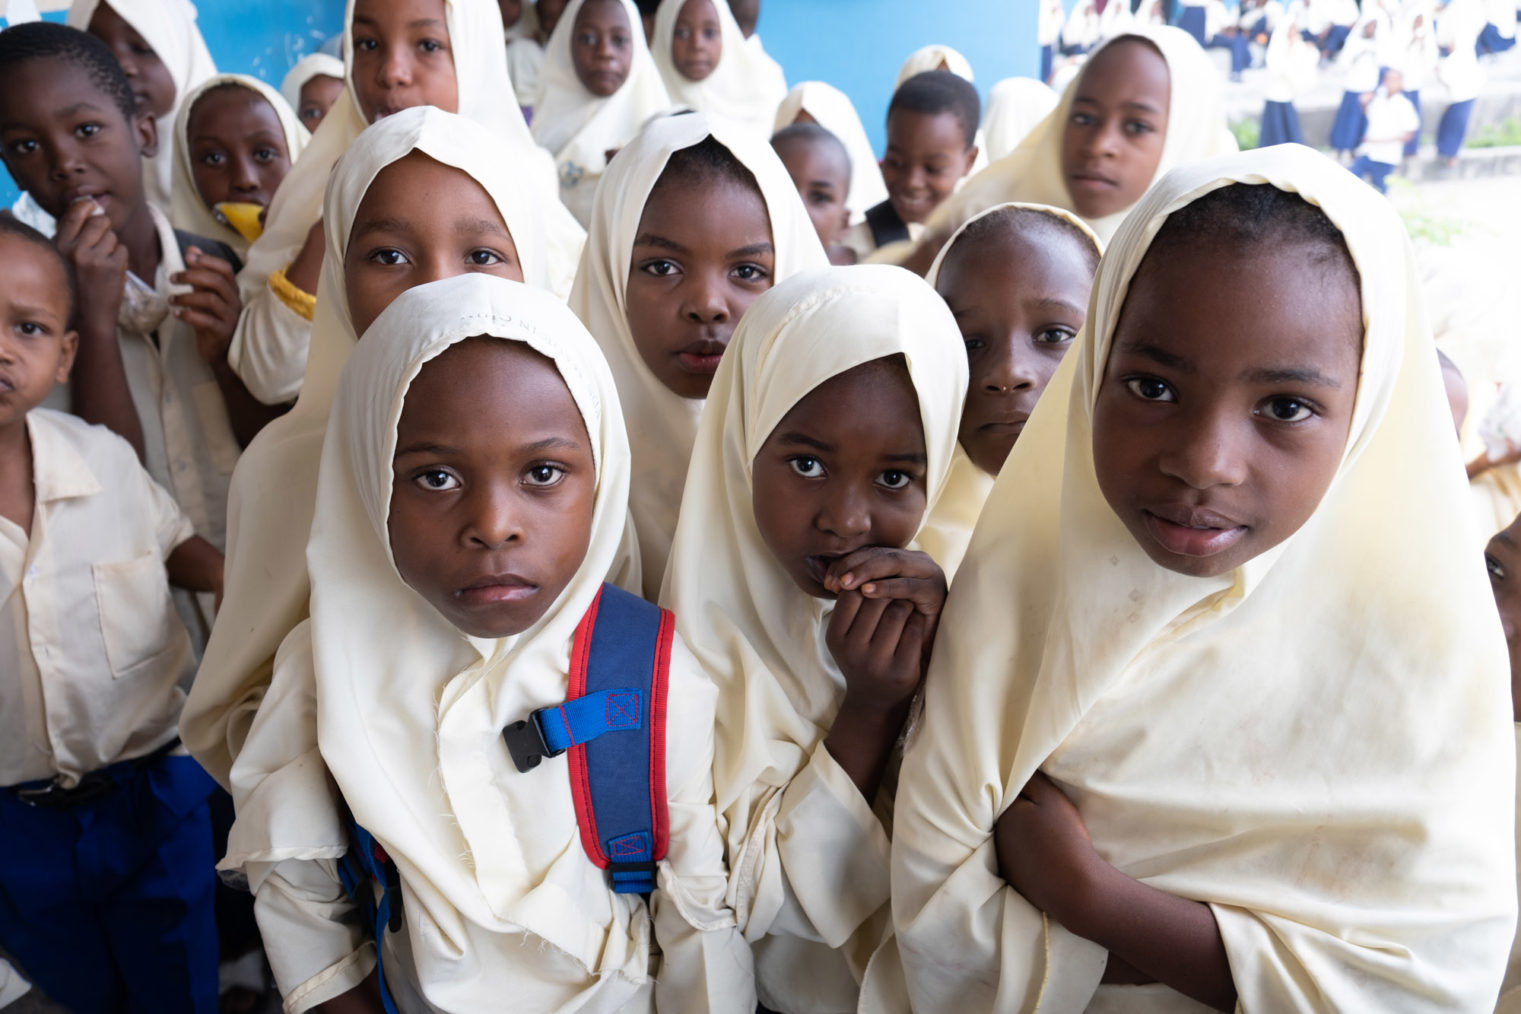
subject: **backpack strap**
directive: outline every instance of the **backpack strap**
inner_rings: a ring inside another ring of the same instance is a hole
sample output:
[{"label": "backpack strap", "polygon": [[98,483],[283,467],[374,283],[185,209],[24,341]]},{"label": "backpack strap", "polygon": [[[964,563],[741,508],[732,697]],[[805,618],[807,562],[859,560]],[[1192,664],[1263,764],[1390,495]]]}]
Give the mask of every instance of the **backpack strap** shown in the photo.
[{"label": "backpack strap", "polygon": [[[377,840],[365,829],[357,823],[345,804],[343,814],[349,829],[350,847],[337,865],[340,881],[346,892],[360,907],[365,923],[371,930],[376,948],[376,973],[385,1014],[399,1014],[386,982],[383,943],[385,932],[398,932],[402,925],[403,907],[398,868]],[[374,893],[378,884],[381,893],[378,903]]]},{"label": "backpack strap", "polygon": [[665,777],[665,719],[667,686],[674,631],[674,614],[612,585],[604,584],[576,630],[572,646],[567,702],[538,710],[502,731],[519,772],[532,770],[545,758],[568,752],[570,782],[583,847],[596,867],[607,870],[615,893],[646,893],[654,889],[656,863],[666,855],[668,840],[668,807]]},{"label": "backpack strap", "polygon": [[234,250],[226,244],[220,241],[195,235],[186,231],[176,229],[174,232],[182,260],[190,246],[194,246],[204,253],[228,261],[235,274],[242,269],[243,263]]},{"label": "backpack strap", "polygon": [[909,229],[897,214],[890,201],[886,200],[865,212],[865,218],[872,235],[875,246],[879,248],[898,242],[909,241],[911,237]]}]

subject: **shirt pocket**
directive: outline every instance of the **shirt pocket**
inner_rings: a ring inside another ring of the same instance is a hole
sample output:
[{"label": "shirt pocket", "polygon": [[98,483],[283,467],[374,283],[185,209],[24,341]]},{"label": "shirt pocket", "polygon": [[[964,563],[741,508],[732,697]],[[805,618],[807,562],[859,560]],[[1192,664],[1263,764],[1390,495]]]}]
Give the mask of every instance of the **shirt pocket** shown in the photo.
[{"label": "shirt pocket", "polygon": [[240,449],[231,427],[227,408],[220,387],[214,379],[195,384],[192,389],[192,395],[201,427],[202,438],[206,444],[213,467],[222,475],[231,475],[240,453]]},{"label": "shirt pocket", "polygon": [[188,651],[188,637],[173,607],[165,564],[157,553],[149,552],[126,561],[92,564],[92,574],[101,633],[113,678],[127,678],[157,665],[167,665],[174,661],[173,653]]}]

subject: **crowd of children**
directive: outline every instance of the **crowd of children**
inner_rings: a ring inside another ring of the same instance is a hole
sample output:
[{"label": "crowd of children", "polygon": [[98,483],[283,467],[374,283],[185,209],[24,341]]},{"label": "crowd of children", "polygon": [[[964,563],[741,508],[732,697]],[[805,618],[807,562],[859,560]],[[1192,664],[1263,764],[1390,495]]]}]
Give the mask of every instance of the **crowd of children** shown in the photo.
[{"label": "crowd of children", "polygon": [[[848,96],[821,80],[793,84],[760,43],[756,0],[347,0],[341,55],[302,58],[279,88],[215,68],[185,0],[76,0],[66,19],[0,30],[0,157],[24,196],[0,221],[0,1005],[31,983],[74,1012],[252,1010],[270,978],[288,1012],[575,1011],[1495,1010],[1518,1004],[1515,720],[1521,704],[1521,501],[1481,554],[1498,475],[1521,474],[1521,424],[1485,423],[1494,448],[1463,469],[1467,386],[1432,338],[1422,267],[1381,189],[1417,131],[1424,74],[1462,75],[1514,37],[1514,10],[1264,0],[1175,4],[1043,3],[1037,31],[1052,84],[1011,78],[980,97],[966,58],[938,43],[909,54],[893,86],[879,159]],[[1347,166],[1296,143],[1237,153],[1207,46],[1228,48],[1237,73],[1267,49],[1271,139],[1297,141],[1294,82],[1327,58],[1349,64]]]}]

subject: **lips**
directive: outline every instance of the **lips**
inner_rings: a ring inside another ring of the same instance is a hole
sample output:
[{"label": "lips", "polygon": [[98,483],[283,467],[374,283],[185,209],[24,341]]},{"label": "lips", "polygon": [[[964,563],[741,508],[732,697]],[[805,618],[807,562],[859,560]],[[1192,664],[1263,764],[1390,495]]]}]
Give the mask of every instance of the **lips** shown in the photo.
[{"label": "lips", "polygon": [[16,385],[14,381],[9,377],[4,375],[0,375],[0,394],[10,393],[15,391]]},{"label": "lips", "polygon": [[995,434],[1008,435],[1017,435],[1021,434],[1028,420],[1028,415],[988,421],[978,427],[979,431]]},{"label": "lips", "polygon": [[845,554],[841,553],[812,555],[805,558],[805,565],[817,584],[823,587],[828,569],[833,563]]},{"label": "lips", "polygon": [[483,577],[459,589],[455,595],[463,604],[474,607],[520,602],[532,597],[538,590],[539,586],[515,574],[502,574]]},{"label": "lips", "polygon": [[1087,189],[1102,190],[1110,190],[1119,187],[1118,181],[1097,172],[1084,170],[1068,174],[1068,179],[1071,184]]},{"label": "lips", "polygon": [[709,339],[702,339],[688,345],[677,352],[676,356],[683,369],[691,373],[710,375],[716,372],[727,345],[727,340]]},{"label": "lips", "polygon": [[1214,510],[1186,505],[1160,505],[1142,511],[1147,531],[1162,548],[1175,555],[1191,557],[1208,557],[1221,553],[1237,544],[1249,531],[1249,527]]}]

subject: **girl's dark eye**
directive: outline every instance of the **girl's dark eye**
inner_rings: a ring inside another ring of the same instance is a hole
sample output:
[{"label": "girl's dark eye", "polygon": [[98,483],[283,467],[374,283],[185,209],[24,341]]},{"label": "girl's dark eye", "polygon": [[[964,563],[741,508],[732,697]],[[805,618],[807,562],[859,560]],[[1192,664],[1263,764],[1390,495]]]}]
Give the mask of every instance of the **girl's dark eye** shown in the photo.
[{"label": "girl's dark eye", "polygon": [[1272,417],[1277,421],[1290,423],[1303,421],[1311,417],[1315,412],[1305,403],[1297,398],[1281,397],[1269,400],[1268,410]]},{"label": "girl's dark eye", "polygon": [[356,51],[370,52],[378,49],[378,43],[375,39],[356,39],[354,43],[354,47]]},{"label": "girl's dark eye", "polygon": [[38,149],[38,145],[36,141],[29,140],[15,142],[10,146],[12,151],[17,154],[29,154],[34,152]]},{"label": "girl's dark eye", "polygon": [[663,258],[649,261],[641,266],[641,270],[649,274],[659,277],[666,277],[676,273],[680,268],[672,261]]},{"label": "girl's dark eye", "polygon": [[978,337],[964,337],[964,345],[968,354],[981,350],[987,346],[984,340]]},{"label": "girl's dark eye", "polygon": [[1130,379],[1125,382],[1127,389],[1137,396],[1144,400],[1154,402],[1176,402],[1176,397],[1169,385],[1155,378],[1144,377]]},{"label": "girl's dark eye", "polygon": [[1486,566],[1492,582],[1497,584],[1503,581],[1506,576],[1505,568],[1490,554],[1486,553],[1484,557]]},{"label": "girl's dark eye", "polygon": [[18,324],[17,329],[24,335],[30,337],[42,336],[48,333],[45,327],[31,321],[24,321]]},{"label": "girl's dark eye", "polygon": [[441,51],[443,47],[439,41],[431,39],[426,39],[419,43],[419,47],[425,52],[430,53]]},{"label": "girl's dark eye", "polygon": [[797,475],[807,478],[817,478],[823,475],[822,463],[815,457],[807,455],[800,455],[789,459],[788,463]]},{"label": "girl's dark eye", "polygon": [[76,132],[79,136],[87,138],[95,136],[101,132],[102,128],[100,124],[94,123],[85,123],[76,128]]},{"label": "girl's dark eye", "polygon": [[458,480],[448,472],[440,469],[429,469],[418,474],[414,481],[422,488],[429,491],[448,491],[458,488],[460,484]]},{"label": "girl's dark eye", "polygon": [[908,473],[897,470],[886,470],[879,477],[879,483],[889,489],[896,490],[905,488],[911,483],[912,478]]},{"label": "girl's dark eye", "polygon": [[505,258],[496,252],[489,249],[482,248],[469,252],[468,258],[472,266],[487,267],[505,263]]},{"label": "girl's dark eye", "polygon": [[397,266],[410,263],[405,254],[395,248],[383,248],[373,252],[368,259],[374,262],[386,266]]},{"label": "girl's dark eye", "polygon": [[261,147],[254,152],[256,160],[262,163],[267,163],[273,161],[279,157],[279,153],[275,149],[268,147]]},{"label": "girl's dark eye", "polygon": [[546,487],[556,485],[566,474],[564,469],[558,466],[549,464],[539,464],[530,468],[527,473],[527,478],[529,486]]},{"label": "girl's dark eye", "polygon": [[1153,128],[1149,123],[1142,121],[1129,121],[1126,125],[1127,130],[1134,134],[1140,134],[1150,132]]},{"label": "girl's dark eye", "polygon": [[1075,332],[1062,328],[1047,328],[1037,333],[1034,337],[1034,341],[1041,344],[1063,344],[1071,341],[1075,336]]},{"label": "girl's dark eye", "polygon": [[217,152],[210,152],[203,155],[200,160],[204,165],[211,166],[219,166],[224,160],[223,154]]},{"label": "girl's dark eye", "polygon": [[760,282],[769,277],[765,269],[757,265],[749,264],[744,264],[736,267],[734,271],[741,281],[748,282]]}]

